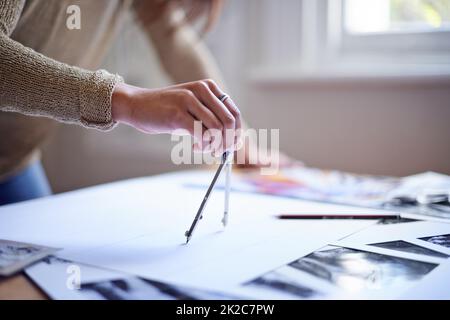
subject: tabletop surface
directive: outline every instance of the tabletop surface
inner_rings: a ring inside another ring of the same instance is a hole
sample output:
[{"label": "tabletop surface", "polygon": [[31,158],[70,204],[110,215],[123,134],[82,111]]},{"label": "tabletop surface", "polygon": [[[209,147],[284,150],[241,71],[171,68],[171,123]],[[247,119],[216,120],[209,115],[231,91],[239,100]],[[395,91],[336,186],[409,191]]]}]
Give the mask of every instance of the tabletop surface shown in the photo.
[{"label": "tabletop surface", "polygon": [[[122,212],[127,212],[127,220],[144,221],[141,216],[148,222],[148,216],[157,217],[156,211],[160,217],[169,214],[171,209],[174,213],[179,206],[181,212],[185,212],[185,206],[190,205],[188,212],[195,212],[201,198],[204,194],[203,189],[188,188],[183,201],[173,201],[173,190],[177,190],[176,198],[180,199],[181,191],[180,187],[173,189],[173,185],[178,185],[182,181],[189,181],[188,177],[195,177],[199,182],[199,172],[177,173],[148,178],[141,178],[112,183],[88,188],[37,200],[1,207],[0,212],[1,219],[0,230],[5,239],[37,243],[46,240],[41,244],[57,248],[70,248],[78,234],[74,232],[72,238],[64,236],[70,233],[63,229],[53,228],[53,225],[67,227],[70,231],[71,225],[80,220],[90,221],[95,217],[93,221],[98,224],[105,220],[99,218],[102,214],[108,216],[108,222],[116,221],[108,232],[115,235],[117,226],[121,237],[130,237],[123,227],[124,220]],[[329,204],[320,204],[320,211],[317,203],[288,199],[250,195],[246,193],[234,193],[233,204],[247,214],[234,217],[235,221],[251,218],[253,222],[259,214],[260,220],[255,220],[260,223],[266,215],[272,217],[274,211],[293,212],[301,204],[304,211],[312,212],[316,209],[318,213],[335,210],[337,206]],[[7,278],[0,278],[0,299],[48,299],[47,295],[27,276],[23,272]],[[36,233],[36,225],[30,222],[35,221],[37,211],[40,217],[48,217],[39,223],[45,225],[48,221],[52,237],[57,237],[57,242],[51,243],[53,239],[45,236],[48,234]],[[311,221],[303,221],[295,223],[308,224],[308,231],[315,230],[321,234],[325,234],[321,230],[323,222],[314,226]],[[333,230],[343,228],[358,221],[330,221],[326,224],[337,224]],[[211,200],[210,206],[221,208],[223,204],[223,199],[220,195]],[[138,231],[149,229],[148,225],[140,223],[132,226]],[[89,237],[97,234],[94,229],[84,228],[85,234]],[[186,221],[182,223],[183,228],[192,221],[192,214],[183,217]],[[205,172],[204,177],[208,183],[211,177],[211,172]],[[95,204],[97,215],[92,215],[91,203]],[[353,210],[360,212],[361,208],[353,208],[345,207],[345,212]],[[79,245],[82,249],[87,238],[81,238]],[[261,225],[256,223],[256,227],[252,225],[245,227],[250,228],[257,234],[255,228]],[[172,199],[169,203],[173,207],[165,208],[167,198]],[[150,210],[151,205],[160,204],[156,209],[161,211]],[[201,249],[205,242],[200,242],[191,252],[197,248]],[[129,201],[136,206],[135,210],[130,211]],[[152,220],[153,224],[160,226],[157,220]],[[295,259],[299,254],[299,250],[295,249]],[[257,196],[258,206],[253,205]],[[205,221],[203,233],[207,231]],[[309,237],[309,242],[313,242],[314,238]],[[152,194],[158,194],[158,197],[151,197]],[[433,284],[439,283],[442,279],[438,277],[438,281]],[[203,236],[200,229],[198,236]],[[216,223],[214,219],[210,219],[212,223]],[[160,197],[161,192],[166,198]],[[321,246],[313,244],[314,248]],[[30,233],[33,238],[29,241]],[[129,195],[129,199],[122,195]],[[293,227],[290,222],[288,227]],[[130,218],[136,215],[134,220]],[[124,261],[119,257],[118,261]],[[102,237],[99,241],[104,241]],[[61,241],[64,245],[59,245]],[[104,244],[100,242],[96,245]],[[16,237],[20,239],[12,239]]]},{"label": "tabletop surface", "polygon": [[40,300],[47,299],[47,296],[23,274],[21,272],[20,274],[10,277],[4,279],[0,279],[0,300]]},{"label": "tabletop surface", "polygon": [[[23,273],[19,273],[15,275],[5,278],[0,278],[0,300],[41,300],[48,299],[48,296],[27,276]],[[108,184],[103,185],[105,186],[114,185],[118,186],[122,185],[125,181]],[[88,192],[92,192],[96,188],[91,188]],[[167,174],[168,178],[174,174]]]}]

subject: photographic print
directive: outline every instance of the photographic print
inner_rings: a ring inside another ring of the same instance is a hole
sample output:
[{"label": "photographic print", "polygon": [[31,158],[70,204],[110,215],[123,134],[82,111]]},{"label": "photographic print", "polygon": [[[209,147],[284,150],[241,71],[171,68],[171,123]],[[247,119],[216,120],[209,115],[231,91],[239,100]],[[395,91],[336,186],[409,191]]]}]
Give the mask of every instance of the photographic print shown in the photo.
[{"label": "photographic print", "polygon": [[[26,269],[27,275],[32,279],[51,297],[55,299],[70,299],[117,300],[139,300],[182,299],[190,300],[195,299],[215,299],[219,300],[238,299],[242,297],[220,292],[215,292],[194,288],[169,285],[165,283],[122,274],[114,271],[99,268],[92,266],[81,264],[54,256],[45,257],[41,262]],[[79,269],[79,289],[74,290],[67,287],[68,272],[67,271],[70,266],[77,266]]]},{"label": "photographic print", "polygon": [[426,248],[401,240],[394,241],[379,243],[369,244],[369,245],[387,249],[405,252],[424,255],[442,258],[446,258],[449,256],[445,254],[440,252],[439,252]]},{"label": "photographic print", "polygon": [[57,249],[26,243],[4,240],[0,240],[0,276],[7,276],[13,274],[18,271],[31,264],[42,259],[51,254],[57,251]]},{"label": "photographic print", "polygon": [[79,292],[87,299],[102,300],[196,300],[200,299],[217,300],[239,299],[241,297],[214,292],[177,286],[155,281],[134,277],[120,279],[100,282],[82,285]]},{"label": "photographic print", "polygon": [[340,247],[321,251],[316,251],[289,264],[289,266],[331,283],[342,289],[353,293],[362,291],[399,289],[409,286],[414,282],[419,280],[434,269],[437,265],[433,264],[364,251]]},{"label": "photographic print", "polygon": [[295,279],[289,276],[284,274],[279,270],[275,270],[270,272],[247,283],[244,285],[248,288],[263,289],[269,291],[276,291],[291,298],[300,299],[305,299],[318,298],[323,294],[300,283]]},{"label": "photographic print", "polygon": [[381,219],[377,224],[385,225],[392,224],[396,224],[403,223],[414,222],[418,220],[403,218],[384,218],[386,219]]},{"label": "photographic print", "polygon": [[441,235],[426,237],[421,238],[419,239],[425,241],[438,245],[443,246],[447,248],[450,248],[450,234],[444,234],[446,235]]}]

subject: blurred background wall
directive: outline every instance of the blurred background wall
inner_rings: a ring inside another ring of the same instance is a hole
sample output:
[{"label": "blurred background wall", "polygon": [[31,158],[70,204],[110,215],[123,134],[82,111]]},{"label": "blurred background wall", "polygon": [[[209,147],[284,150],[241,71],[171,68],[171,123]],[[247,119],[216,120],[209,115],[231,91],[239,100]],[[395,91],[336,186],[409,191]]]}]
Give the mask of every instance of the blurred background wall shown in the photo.
[{"label": "blurred background wall", "polygon": [[[279,128],[281,149],[285,152],[311,166],[344,170],[353,172],[401,176],[429,170],[450,174],[450,65],[448,24],[449,0],[433,1],[397,0],[363,1],[363,7],[354,0],[281,0],[227,0],[219,25],[205,38],[223,71],[229,91],[240,107],[248,123],[255,128]],[[174,166],[170,160],[171,142],[169,136],[155,136],[145,135],[125,126],[120,126],[111,132],[105,133],[64,125],[46,145],[44,151],[44,163],[54,190],[60,192],[104,182],[190,168]],[[104,68],[123,75],[128,83],[149,87],[162,86],[171,83],[160,69],[152,47],[129,18],[104,63]],[[437,14],[422,14],[430,3]],[[372,8],[367,6],[380,2]]]}]

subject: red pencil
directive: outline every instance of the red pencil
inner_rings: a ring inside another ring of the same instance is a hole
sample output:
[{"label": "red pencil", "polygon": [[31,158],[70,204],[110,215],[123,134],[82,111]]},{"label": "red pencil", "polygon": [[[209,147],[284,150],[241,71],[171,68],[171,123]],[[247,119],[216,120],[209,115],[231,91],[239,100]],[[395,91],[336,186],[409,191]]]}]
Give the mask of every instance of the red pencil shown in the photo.
[{"label": "red pencil", "polygon": [[298,214],[281,214],[276,216],[279,219],[385,219],[387,218],[392,219],[396,219],[400,218],[400,215],[375,215],[353,214]]}]

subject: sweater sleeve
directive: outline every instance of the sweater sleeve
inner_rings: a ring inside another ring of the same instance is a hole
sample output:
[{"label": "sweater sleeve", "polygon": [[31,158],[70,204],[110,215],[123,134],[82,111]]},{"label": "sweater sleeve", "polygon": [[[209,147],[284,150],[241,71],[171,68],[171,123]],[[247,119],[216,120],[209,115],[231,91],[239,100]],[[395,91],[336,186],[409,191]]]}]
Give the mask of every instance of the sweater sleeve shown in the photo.
[{"label": "sweater sleeve", "polygon": [[[135,0],[133,7],[138,24],[143,30],[153,45],[160,61],[164,69],[174,82],[178,83],[204,79],[209,78],[214,79],[223,89],[225,86],[223,77],[213,56],[203,41],[189,24],[182,21],[184,13],[176,7],[167,6],[163,9],[154,1]],[[151,16],[155,12],[160,13],[156,16]]]},{"label": "sweater sleeve", "polygon": [[17,112],[28,115],[48,117],[62,122],[79,124],[86,127],[107,130],[113,128],[115,124],[112,118],[111,107],[112,93],[116,84],[123,81],[120,76],[111,74],[104,70],[91,71],[72,66],[56,61],[20,44],[9,37],[18,21],[24,5],[25,0],[16,1],[0,0],[0,110],[5,111]]}]

